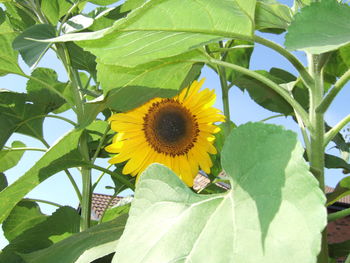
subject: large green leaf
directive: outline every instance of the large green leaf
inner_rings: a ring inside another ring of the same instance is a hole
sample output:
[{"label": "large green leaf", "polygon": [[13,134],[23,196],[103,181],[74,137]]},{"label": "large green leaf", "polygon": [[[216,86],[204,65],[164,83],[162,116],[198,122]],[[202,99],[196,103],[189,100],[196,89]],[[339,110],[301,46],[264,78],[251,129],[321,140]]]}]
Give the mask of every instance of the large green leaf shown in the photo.
[{"label": "large green leaf", "polygon": [[24,152],[24,150],[19,151],[14,148],[19,148],[27,146],[25,144],[19,141],[15,141],[13,142],[12,143],[11,148],[15,150],[13,151],[10,149],[2,149],[0,152],[0,172],[3,172],[15,166],[20,160]]},{"label": "large green leaf", "polygon": [[62,98],[65,90],[67,87],[66,83],[59,82],[57,74],[54,70],[46,68],[36,68],[31,74],[32,78],[28,80],[27,84],[27,88],[28,98],[32,101],[45,112],[51,112],[55,110],[61,106],[65,103],[65,99]]},{"label": "large green leaf", "polygon": [[55,244],[48,248],[27,255],[23,255],[27,263],[38,263],[36,262],[45,263],[80,262],[82,263],[90,262],[96,258],[114,252],[115,246],[124,229],[127,216],[126,214],[113,220],[93,227],[83,232],[74,235],[60,242]]},{"label": "large green leaf", "polygon": [[345,196],[350,195],[350,176],[343,178],[336,186],[333,192],[327,194],[327,206],[328,206],[336,202],[340,199]]},{"label": "large green leaf", "polygon": [[8,257],[17,258],[18,262],[24,262],[19,256],[19,254],[31,253],[31,252],[46,248],[57,242],[58,242],[66,238],[72,234],[79,232],[80,216],[75,208],[65,206],[58,209],[50,216],[25,231],[12,240],[9,245],[5,247],[0,255],[0,262],[12,262],[7,260]]},{"label": "large green leaf", "polygon": [[312,4],[301,9],[300,13],[296,15],[294,20],[288,28],[286,37],[285,46],[290,50],[301,50],[316,54],[327,52],[338,48],[350,42],[350,24],[348,23],[350,19],[350,6],[347,4],[343,4],[339,3],[335,0],[324,0]]},{"label": "large green leaf", "polygon": [[276,33],[282,33],[288,27],[292,20],[292,11],[288,6],[281,4],[276,1],[275,3],[270,3],[266,1],[258,1],[256,6],[255,19],[255,28],[263,32]]},{"label": "large green leaf", "polygon": [[97,56],[100,62],[107,64],[131,67],[153,61],[157,59],[177,55],[197,48],[207,43],[221,39],[230,38],[238,36],[248,38],[252,36],[255,4],[255,0],[229,0],[225,1],[219,0],[150,0],[141,7],[130,13],[127,17],[116,22],[112,28],[104,33],[105,37],[92,41],[84,41],[79,44]]},{"label": "large green leaf", "polygon": [[106,100],[107,106],[118,111],[123,111],[131,109],[145,102],[154,97],[171,97],[177,94],[182,87],[183,89],[183,83],[189,74],[193,78],[186,82],[187,85],[194,80],[201,67],[195,66],[195,74],[193,74],[193,62],[190,60],[199,56],[199,52],[189,52],[189,53],[174,57],[162,59],[132,68],[123,67],[98,63],[98,78],[103,88],[105,93],[108,93]]},{"label": "large green leaf", "polygon": [[226,141],[222,153],[222,165],[230,180],[232,189],[223,194],[199,195],[190,190],[170,169],[158,164],[153,164],[143,173],[136,187],[136,191],[125,230],[117,246],[117,252],[113,261],[118,263],[129,262],[137,263],[158,262],[246,262],[282,262],[286,263],[305,262],[315,262],[320,249],[322,231],[326,225],[327,212],[324,206],[325,198],[303,157],[303,149],[298,140],[296,134],[281,127],[259,123],[251,123],[235,128]]},{"label": "large green leaf", "polygon": [[67,134],[54,144],[41,158],[35,165],[16,181],[0,193],[0,198],[2,201],[0,204],[0,223],[6,218],[14,206],[27,194],[40,183],[59,171],[72,167],[79,166],[82,164],[82,159],[77,148],[80,135],[82,131],[80,130],[73,130]]},{"label": "large green leaf", "polygon": [[11,212],[7,218],[3,223],[2,226],[4,233],[4,235],[10,242],[27,230],[40,223],[46,220],[47,216],[41,213],[39,206],[34,202],[23,200],[16,205]]},{"label": "large green leaf", "polygon": [[18,65],[18,52],[12,49],[12,42],[18,34],[17,32],[16,32],[12,29],[8,20],[5,20],[0,26],[0,76],[2,76],[8,74],[8,73],[23,74],[23,73],[19,66]]},{"label": "large green leaf", "polygon": [[70,1],[66,0],[41,0],[41,8],[44,13],[49,20],[53,25],[56,25],[60,18],[65,15],[72,5]]},{"label": "large green leaf", "polygon": [[29,67],[35,66],[48,49],[51,44],[50,43],[40,42],[31,39],[42,39],[53,38],[56,34],[55,29],[52,25],[46,24],[38,24],[40,25],[35,25],[27,29],[18,36],[16,38],[13,42],[13,48],[19,51],[23,59]]},{"label": "large green leaf", "polygon": [[33,104],[28,98],[27,94],[21,93],[17,93],[6,90],[0,89],[0,125],[2,129],[0,136],[0,147],[1,149],[13,132],[17,131],[16,132],[31,136],[35,138],[42,138],[43,134],[42,128],[43,118],[33,119],[33,117],[44,114],[46,113],[38,106]]}]

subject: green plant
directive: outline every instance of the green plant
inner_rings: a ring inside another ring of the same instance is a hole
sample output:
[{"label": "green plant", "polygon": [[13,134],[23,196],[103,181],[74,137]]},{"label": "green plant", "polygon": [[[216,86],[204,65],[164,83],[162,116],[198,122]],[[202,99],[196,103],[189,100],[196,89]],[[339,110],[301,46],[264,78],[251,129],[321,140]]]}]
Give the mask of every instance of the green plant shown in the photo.
[{"label": "green plant", "polygon": [[[330,257],[345,256],[344,251],[349,251],[349,244],[345,242],[341,254],[336,246],[328,246],[325,228],[327,222],[324,171],[325,167],[340,168],[349,173],[348,153],[349,145],[339,132],[350,122],[350,114],[332,128],[325,123],[324,114],[350,78],[350,25],[350,5],[334,0],[295,0],[292,8],[273,0],[149,0],[129,0],[111,9],[100,7],[116,2],[112,0],[71,1],[67,0],[2,0],[5,10],[0,9],[0,75],[15,74],[27,78],[27,93],[18,93],[2,89],[0,94],[1,152],[1,173],[16,165],[25,149],[45,152],[39,161],[14,183],[8,186],[5,175],[0,173],[0,222],[10,243],[0,254],[0,262],[88,262],[117,251],[112,262],[329,262]],[[116,195],[123,188],[135,189],[135,182],[131,177],[123,175],[119,166],[113,171],[95,164],[96,159],[108,157],[102,149],[111,142],[111,134],[107,120],[112,113],[129,111],[156,97],[173,97],[194,81],[205,64],[218,74],[222,91],[223,110],[227,120],[217,138],[217,148],[221,153],[214,157],[211,178],[215,178],[222,169],[226,172],[232,189],[220,194],[216,188],[206,195],[194,193],[181,182],[171,170],[159,164],[153,164],[145,171],[136,187],[135,196],[127,221],[128,208],[123,215],[91,228],[90,212],[92,191],[91,170],[95,169],[111,175],[115,182]],[[229,90],[235,86],[248,91],[253,100],[266,109],[294,118],[301,129],[308,165],[303,158],[303,149],[295,134],[273,125],[251,123],[235,128],[230,121]],[[35,202],[23,199],[27,193],[46,179],[63,170],[72,183],[81,202],[82,211],[81,216],[69,207],[61,207],[50,217],[43,215]],[[267,72],[249,70],[249,62],[255,43],[268,47],[287,59],[298,72],[298,77],[277,67]],[[42,134],[43,119],[52,117],[68,121],[74,128],[54,145],[48,145]],[[69,80],[61,83],[52,69],[34,68],[49,49],[53,50],[64,66]],[[16,132],[31,136],[42,142],[48,149],[30,148],[18,142],[10,147],[4,146],[9,137]],[[349,193],[348,179],[343,179],[327,201],[327,205]],[[275,34],[286,32],[285,48],[255,33],[259,31]],[[80,167],[83,184],[81,193],[70,173],[70,168]],[[342,158],[325,154],[325,148],[332,141],[340,149]],[[51,113],[59,113],[70,109],[76,114],[76,122]],[[24,73],[18,63],[18,53],[33,71],[30,75]],[[294,50],[303,51],[308,58],[305,67],[293,53]],[[101,6],[84,15],[84,6],[88,2]],[[330,220],[350,215],[349,209],[340,214],[334,214]],[[106,120],[97,120],[97,115],[102,112]],[[24,223],[19,223],[21,215],[25,215]]]}]

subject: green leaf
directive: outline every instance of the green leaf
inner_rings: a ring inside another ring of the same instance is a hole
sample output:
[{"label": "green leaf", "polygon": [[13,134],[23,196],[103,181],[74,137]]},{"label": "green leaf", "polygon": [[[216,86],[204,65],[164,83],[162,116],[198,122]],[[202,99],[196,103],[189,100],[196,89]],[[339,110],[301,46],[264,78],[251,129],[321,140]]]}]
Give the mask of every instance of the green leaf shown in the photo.
[{"label": "green leaf", "polygon": [[19,74],[19,75],[24,74],[21,69],[18,65],[18,52],[12,49],[12,43],[15,38],[18,34],[17,32],[16,32],[12,29],[8,20],[7,20],[0,25],[0,76],[2,76],[10,73]]},{"label": "green leaf", "polygon": [[333,192],[327,194],[327,206],[331,205],[336,202],[343,197],[349,195],[350,193],[350,176],[343,178],[336,186]]},{"label": "green leaf", "polygon": [[[17,165],[17,164],[20,160],[24,152],[24,150],[20,151],[14,150],[16,151],[12,151],[11,149],[2,149],[0,152],[0,172],[3,172]],[[23,143],[19,141],[13,141],[11,147],[12,149],[19,148],[27,146]]]},{"label": "green leaf", "polygon": [[[153,164],[142,174],[136,187],[135,198],[130,209],[129,218],[124,232],[118,244],[113,262],[121,263],[126,262],[141,263],[154,262],[246,262],[283,262],[287,263],[304,262],[315,262],[320,249],[322,231],[326,225],[327,214],[324,205],[325,198],[303,157],[303,149],[298,140],[297,135],[278,126],[259,123],[249,123],[233,130],[226,140],[222,153],[222,165],[231,182],[232,189],[223,194],[205,195],[197,195],[190,189],[169,169],[159,164]],[[210,253],[202,253],[210,248]]]},{"label": "green leaf", "polygon": [[5,23],[6,17],[6,15],[2,8],[0,6],[0,26],[4,21]]},{"label": "green leaf", "polygon": [[259,1],[256,3],[255,20],[255,28],[260,31],[264,32],[273,33],[280,33],[284,32],[291,22],[292,20],[292,11],[288,6],[281,4],[277,2],[273,3],[268,3],[263,1]]},{"label": "green leaf", "polygon": [[28,98],[27,94],[11,92],[7,90],[0,89],[0,125],[2,128],[0,135],[0,147],[1,149],[13,132],[17,131],[16,132],[31,136],[40,140],[43,136],[42,126],[43,120],[42,118],[36,119],[32,119],[33,117],[44,114],[41,108],[33,104]]},{"label": "green leaf", "polygon": [[31,39],[46,39],[55,37],[56,33],[55,29],[52,25],[46,24],[40,24],[38,25],[34,25],[27,29],[18,36],[17,36],[13,42],[13,48],[19,51],[23,59],[29,67],[35,67],[35,66],[46,52],[52,43],[39,42]]},{"label": "green leaf", "polygon": [[325,0],[313,3],[309,6],[304,7],[295,17],[295,18],[287,30],[285,45],[289,50],[302,50],[314,54],[318,54],[334,50],[350,42],[350,25],[348,22],[350,19],[350,6],[347,4],[343,4],[339,3],[335,0]]},{"label": "green leaf", "polygon": [[[0,262],[9,262],[5,260],[7,256],[15,254],[19,258],[18,254],[23,254],[28,253],[49,247],[56,242],[60,241],[62,236],[64,238],[72,234],[79,232],[80,215],[78,214],[77,210],[71,207],[65,206],[56,210],[52,215],[48,217],[43,221],[39,223],[28,229],[11,241],[10,244],[3,249],[3,253],[0,254]],[[57,239],[57,237],[61,237],[61,238]]]},{"label": "green leaf", "polygon": [[346,174],[350,173],[350,164],[348,163],[343,159],[339,157],[333,155],[327,154],[325,156],[325,167],[330,169],[333,168],[343,169],[343,173]]},{"label": "green leaf", "polygon": [[346,241],[340,243],[337,243],[329,244],[329,251],[330,257],[336,258],[341,257],[345,257],[349,255],[350,251],[350,240]]},{"label": "green leaf", "polygon": [[[224,55],[224,61],[241,66],[246,68],[250,68],[249,67],[251,55],[253,51],[253,47],[249,48],[238,48],[231,51],[226,54],[228,55]],[[235,83],[235,80],[242,75],[242,74],[230,69],[226,68],[225,70],[227,75],[227,80],[232,83]],[[240,46],[251,45],[251,43],[244,41],[238,40],[234,40],[227,43],[229,44],[224,47],[231,48],[238,47]]]},{"label": "green leaf", "polygon": [[83,130],[73,130],[67,134],[54,144],[41,158],[35,165],[16,181],[0,193],[0,198],[2,201],[0,204],[0,223],[7,217],[13,207],[27,194],[38,185],[49,177],[62,170],[72,167],[81,166],[82,160],[80,153],[76,150],[81,132]]},{"label": "green leaf", "polygon": [[129,196],[127,197],[122,197],[124,198],[120,200],[117,205],[111,208],[107,209],[104,215],[103,214],[102,222],[107,222],[112,220],[124,214],[128,214],[130,209],[130,205],[133,199],[133,197]]},{"label": "green leaf", "polygon": [[[138,106],[152,98],[157,97],[171,97],[177,94],[179,90],[183,87],[182,83],[189,84],[186,78],[189,74],[192,76],[193,63],[190,59],[197,57],[199,53],[195,52],[189,52],[189,53],[148,63],[132,68],[123,67],[98,63],[97,69],[98,71],[98,78],[103,88],[104,92],[108,94],[106,98],[106,103],[108,107],[118,111],[126,111]],[[197,67],[194,74],[196,76],[199,71]],[[190,82],[194,80],[192,78]]]},{"label": "green leaf", "polygon": [[224,1],[218,0],[174,0],[170,1],[164,0],[155,0],[146,2],[142,7],[136,9],[132,12],[124,19],[117,21],[111,29],[105,32],[103,38],[92,41],[86,41],[78,43],[83,47],[97,56],[100,62],[105,64],[132,67],[166,57],[174,56],[197,48],[207,43],[227,38],[231,38],[239,36],[247,38],[251,37],[253,33],[253,22],[255,5],[255,1],[231,0]]},{"label": "green leaf", "polygon": [[96,57],[89,52],[83,50],[83,49],[72,42],[68,42],[66,45],[70,56],[72,65],[75,69],[84,70],[88,72],[92,75],[95,80],[96,78],[96,63],[95,61]]},{"label": "green leaf", "polygon": [[0,172],[0,192],[8,186],[7,178],[6,178],[5,174]]},{"label": "green leaf", "polygon": [[[46,249],[31,253],[27,255],[23,255],[27,263],[62,263],[62,258],[66,262],[90,262],[95,259],[96,255],[100,257],[115,251],[115,241],[117,241],[121,235],[124,229],[127,216],[126,214],[111,221],[94,226],[83,232],[78,233],[58,243],[57,243]],[[112,241],[114,246],[110,246]]]},{"label": "green leaf", "polygon": [[48,113],[53,111],[62,106],[65,102],[63,93],[68,84],[60,82],[59,83],[57,74],[54,70],[47,68],[37,68],[31,74],[32,78],[28,80],[27,84],[27,88],[28,98],[32,101],[37,105],[43,109],[43,111]]},{"label": "green leaf", "polygon": [[[274,112],[278,112],[286,115],[290,115],[293,111],[292,107],[278,94],[270,88],[256,79],[249,77],[245,75],[241,75],[239,78],[234,81],[235,85],[243,90],[247,90],[250,96],[256,103],[269,110]],[[289,73],[286,75],[281,70],[275,71],[277,70],[273,69],[269,72],[262,70],[254,71],[270,79],[278,84],[284,84],[288,83],[292,81],[296,81],[295,77]]]},{"label": "green leaf", "polygon": [[[11,28],[15,31],[19,31],[20,32],[33,25],[37,22],[36,21],[22,9],[18,7],[15,3],[12,2],[15,2],[11,0],[6,3],[4,3],[4,5],[6,9],[6,11],[5,11],[10,23],[9,23]],[[31,12],[33,11],[28,11]]]},{"label": "green leaf", "polygon": [[340,55],[342,59],[349,69],[350,67],[350,44],[349,44],[345,46],[344,46],[339,49]]},{"label": "green leaf", "polygon": [[56,25],[60,18],[65,15],[72,5],[70,1],[64,0],[41,0],[41,8],[45,15],[53,25]]},{"label": "green leaf", "polygon": [[3,222],[2,227],[4,232],[4,236],[6,237],[9,242],[13,241],[16,237],[20,235],[27,230],[42,222],[46,220],[47,216],[42,213],[39,206],[34,202],[22,200],[13,209],[5,221]]}]

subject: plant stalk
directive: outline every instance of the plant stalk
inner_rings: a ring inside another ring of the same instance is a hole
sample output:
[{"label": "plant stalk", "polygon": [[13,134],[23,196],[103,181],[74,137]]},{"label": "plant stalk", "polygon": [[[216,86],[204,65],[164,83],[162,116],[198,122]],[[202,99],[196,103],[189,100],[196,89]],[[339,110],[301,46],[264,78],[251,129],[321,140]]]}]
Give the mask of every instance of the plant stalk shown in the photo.
[{"label": "plant stalk", "polygon": [[[314,86],[310,90],[310,109],[309,116],[312,127],[312,130],[310,130],[310,151],[308,155],[310,159],[309,161],[310,165],[310,170],[318,181],[321,189],[324,193],[325,188],[324,171],[325,164],[324,161],[325,156],[324,155],[324,138],[325,132],[324,113],[320,112],[316,112],[316,108],[319,106],[322,101],[324,93],[323,76],[322,71],[318,65],[319,61],[319,55],[312,55],[308,54],[309,71],[314,80]],[[325,228],[322,233],[322,237],[321,250],[318,256],[318,263],[328,263],[328,248],[327,233]]]},{"label": "plant stalk", "polygon": [[[83,167],[81,168],[82,178],[82,192],[81,213],[82,219],[81,230],[83,231],[89,228],[90,227],[91,211],[91,197],[92,193],[91,178],[91,168],[87,167]],[[88,145],[88,136],[86,132],[87,131],[84,131],[80,138],[79,147],[81,153],[84,161],[85,161],[89,164],[90,160]]]}]

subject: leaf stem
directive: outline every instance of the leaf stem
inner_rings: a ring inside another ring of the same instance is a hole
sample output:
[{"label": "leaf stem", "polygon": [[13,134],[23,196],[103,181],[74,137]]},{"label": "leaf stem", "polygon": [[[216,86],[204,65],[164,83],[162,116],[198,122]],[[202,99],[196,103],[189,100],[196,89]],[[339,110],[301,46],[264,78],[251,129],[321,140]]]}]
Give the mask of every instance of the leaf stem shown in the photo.
[{"label": "leaf stem", "polygon": [[66,174],[73,187],[78,199],[81,204],[82,202],[82,196],[80,192],[79,188],[76,183],[72,175],[68,169],[65,169],[64,171]]},{"label": "leaf stem", "polygon": [[42,118],[46,118],[46,117],[50,118],[54,118],[59,119],[65,121],[70,124],[76,127],[79,125],[69,119],[66,118],[61,116],[56,115],[52,115],[48,114],[47,115],[43,114],[44,115],[38,115],[27,119],[17,124],[16,129],[14,130],[16,130],[21,127],[21,126],[29,121],[36,119]]},{"label": "leaf stem", "polygon": [[263,122],[276,118],[283,117],[286,115],[282,114],[277,114],[279,115],[274,115],[263,119],[258,122]]},{"label": "leaf stem", "polygon": [[350,208],[348,208],[334,213],[330,213],[328,216],[328,222],[331,222],[336,220],[350,215]]},{"label": "leaf stem", "polygon": [[337,133],[349,123],[350,123],[350,114],[345,117],[337,124],[325,134],[324,145],[325,148],[331,140],[337,135]]},{"label": "leaf stem", "polygon": [[99,154],[103,143],[110,129],[110,126],[108,125],[105,130],[102,136],[99,141],[99,143],[93,157],[92,156],[91,162],[94,163],[98,156],[98,154]]},{"label": "leaf stem", "polygon": [[20,147],[16,148],[6,147],[5,145],[4,149],[7,151],[38,151],[45,152],[48,150],[43,148],[27,147]]},{"label": "leaf stem", "polygon": [[58,207],[62,207],[63,206],[54,202],[49,201],[40,199],[26,198],[24,198],[24,200],[34,202],[38,202],[47,204]]},{"label": "leaf stem", "polygon": [[336,82],[333,87],[326,96],[320,104],[316,109],[317,112],[325,113],[337,95],[342,89],[345,85],[350,79],[350,69],[348,69]]},{"label": "leaf stem", "polygon": [[286,49],[274,42],[261,37],[255,35],[253,38],[255,42],[261,44],[274,50],[283,56],[296,68],[300,75],[303,81],[308,88],[312,87],[314,81],[312,77],[300,61],[292,54],[286,50]]},{"label": "leaf stem", "polygon": [[248,48],[252,48],[255,46],[253,45],[237,45],[237,46],[227,48],[223,47],[221,48],[217,48],[214,50],[210,50],[209,54],[210,53],[215,53],[228,52],[232,51],[236,49]]},{"label": "leaf stem", "polygon": [[[228,85],[226,77],[226,71],[225,67],[218,65],[217,66],[217,71],[219,75],[222,93],[223,110],[226,118],[225,119],[225,123],[224,125],[225,129],[224,133],[226,138],[229,135],[230,131],[230,116],[229,97],[229,92]],[[221,54],[221,60],[225,59],[227,55],[227,52],[225,52]],[[223,43],[221,40],[219,43],[221,48],[223,48]]]},{"label": "leaf stem", "polygon": [[[222,61],[214,59],[215,58],[208,57],[210,63],[212,63],[221,66],[227,67],[260,81],[269,87],[277,93],[289,103],[295,110],[300,116],[302,120],[309,129],[311,128],[311,124],[309,120],[308,116],[306,112],[300,104],[291,97],[289,93],[277,84],[271,80],[260,74],[240,66]],[[201,62],[208,62],[206,61],[200,60],[196,60],[196,61]]]}]

